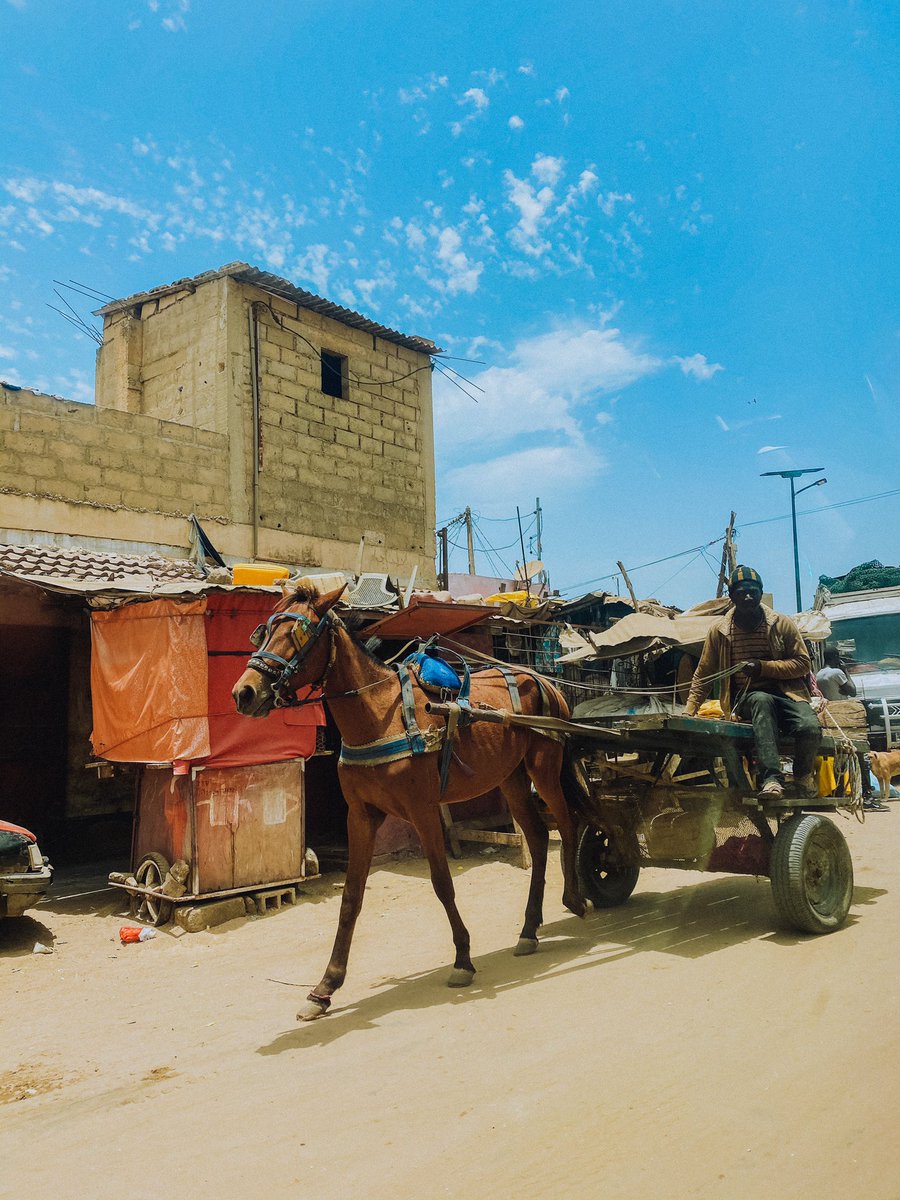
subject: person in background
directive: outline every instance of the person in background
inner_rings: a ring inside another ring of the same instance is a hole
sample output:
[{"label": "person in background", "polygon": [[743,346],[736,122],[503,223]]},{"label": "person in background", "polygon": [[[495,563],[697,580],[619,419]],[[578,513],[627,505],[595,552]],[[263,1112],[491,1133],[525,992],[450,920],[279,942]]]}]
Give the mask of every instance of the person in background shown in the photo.
[{"label": "person in background", "polygon": [[816,682],[822,694],[826,700],[837,700],[856,696],[856,687],[853,681],[842,668],[840,655],[838,649],[830,648],[825,650],[824,657],[824,666],[815,674]]},{"label": "person in background", "polygon": [[[684,712],[694,717],[716,678],[720,677],[720,700],[725,718],[749,719],[753,725],[756,747],[758,795],[762,800],[777,801],[784,797],[784,779],[778,745],[780,735],[794,738],[793,781],[797,795],[807,800],[818,795],[813,770],[822,730],[810,704],[809,678],[812,670],[811,658],[801,634],[794,621],[762,604],[763,584],[759,573],[749,566],[738,565],[729,579],[729,595],[734,607],[708,630]],[[733,675],[724,674],[740,666]]]}]

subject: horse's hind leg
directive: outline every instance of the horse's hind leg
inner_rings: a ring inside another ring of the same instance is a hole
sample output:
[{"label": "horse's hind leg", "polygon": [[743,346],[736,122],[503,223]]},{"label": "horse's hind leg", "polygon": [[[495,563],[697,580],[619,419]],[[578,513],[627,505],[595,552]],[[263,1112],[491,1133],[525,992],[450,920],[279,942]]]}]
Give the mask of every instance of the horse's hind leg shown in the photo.
[{"label": "horse's hind leg", "polygon": [[586,907],[578,884],[576,866],[576,831],[571,812],[560,782],[563,757],[563,748],[559,743],[545,737],[536,737],[525,759],[525,765],[539,795],[548,807],[556,820],[562,843],[561,857],[564,882],[563,905],[580,918],[585,915]]},{"label": "horse's hind leg", "polygon": [[470,955],[470,935],[459,913],[455,900],[455,890],[447,859],[443,828],[436,803],[434,807],[424,807],[411,819],[417,832],[429,864],[432,884],[436,895],[444,907],[450,924],[456,953],[453,970],[448,980],[448,987],[463,987],[472,984],[475,971]]},{"label": "horse's hind leg", "polygon": [[532,859],[532,871],[524,922],[514,954],[523,955],[534,953],[538,946],[537,933],[543,921],[543,904],[549,837],[549,833],[531,793],[531,782],[525,770],[521,765],[500,787],[512,815],[523,831]]},{"label": "horse's hind leg", "polygon": [[322,979],[309,995],[304,1005],[297,1013],[297,1020],[310,1021],[325,1015],[334,993],[344,982],[351,943],[356,921],[360,911],[372,858],[376,833],[383,821],[385,814],[368,806],[351,804],[348,811],[348,862],[337,931],[330,960]]}]

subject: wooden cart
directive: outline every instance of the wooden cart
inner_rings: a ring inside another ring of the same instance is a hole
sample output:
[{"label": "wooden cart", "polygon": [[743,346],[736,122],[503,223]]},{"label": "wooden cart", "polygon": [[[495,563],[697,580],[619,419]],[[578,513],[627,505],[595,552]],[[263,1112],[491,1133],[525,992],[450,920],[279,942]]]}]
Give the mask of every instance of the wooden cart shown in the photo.
[{"label": "wooden cart", "polygon": [[[761,801],[750,782],[754,744],[752,726],[735,722],[662,715],[605,718],[603,724],[582,720],[567,735],[567,772],[576,781],[584,820],[578,843],[578,872],[584,892],[597,908],[624,904],[636,886],[641,865],[769,876],[777,909],[786,923],[805,932],[822,933],[837,929],[846,918],[852,898],[853,872],[849,849],[841,831],[829,815],[841,808],[860,809],[859,781],[867,778],[867,770],[855,773],[868,746],[823,736],[820,753],[846,765],[844,790],[817,800],[791,797],[789,783],[782,801]],[[856,797],[850,794],[849,780],[856,776]],[[789,758],[791,747],[787,743],[781,748]]]},{"label": "wooden cart", "polygon": [[[304,761],[300,760],[231,768],[193,768],[186,774],[173,775],[172,770],[143,767],[139,773],[130,876],[114,872],[109,882],[130,896],[132,916],[153,926],[167,924],[175,906],[235,896],[254,895],[257,912],[292,899],[297,885],[317,875],[315,856],[306,848],[304,822]],[[173,889],[170,871],[179,862],[188,868],[182,885]]]}]

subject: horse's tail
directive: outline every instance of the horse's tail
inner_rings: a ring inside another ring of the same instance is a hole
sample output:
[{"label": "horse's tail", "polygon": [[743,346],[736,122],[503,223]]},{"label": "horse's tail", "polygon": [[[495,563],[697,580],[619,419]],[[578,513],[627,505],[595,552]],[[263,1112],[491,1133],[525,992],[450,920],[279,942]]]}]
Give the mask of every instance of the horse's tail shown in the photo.
[{"label": "horse's tail", "polygon": [[562,691],[539,674],[534,673],[533,677],[538,685],[541,696],[542,714],[565,720],[569,719],[570,713],[569,706]]},{"label": "horse's tail", "polygon": [[560,779],[560,783],[565,799],[573,818],[577,824],[583,823],[587,818],[590,795],[587,783],[579,769],[573,756],[570,742],[567,738],[563,746],[563,756]]},{"label": "horse's tail", "polygon": [[[580,773],[573,757],[569,735],[564,734],[558,738],[562,742],[563,754],[560,778],[560,784],[568,807],[576,825],[585,820],[586,806],[589,796],[587,784]],[[558,688],[539,675],[535,674],[541,693],[543,713],[567,721],[570,716],[570,709],[565,697]]]}]

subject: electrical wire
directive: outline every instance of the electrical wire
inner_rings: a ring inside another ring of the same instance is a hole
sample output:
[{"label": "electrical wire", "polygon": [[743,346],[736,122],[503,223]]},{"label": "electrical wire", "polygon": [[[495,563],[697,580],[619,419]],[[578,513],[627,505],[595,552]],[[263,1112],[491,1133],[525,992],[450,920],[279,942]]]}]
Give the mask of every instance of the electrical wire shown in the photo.
[{"label": "electrical wire", "polygon": [[[360,387],[381,387],[385,385],[402,381],[422,371],[432,369],[432,363],[430,359],[429,362],[413,369],[402,375],[394,376],[384,380],[364,380],[348,372],[348,378],[351,382]],[[296,330],[287,328],[282,317],[276,313],[270,304],[263,301],[256,301],[257,306],[267,310],[278,327],[285,333],[303,342],[309,346],[320,361],[322,360],[322,350],[314,344],[304,335]]]},{"label": "electrical wire", "polygon": [[461,379],[463,379],[467,384],[483,394],[485,394],[485,390],[462,374],[451,367],[442,368],[435,363],[438,370],[445,374],[449,372]]},{"label": "electrical wire", "polygon": [[[629,574],[646,568],[693,554],[697,554],[702,550],[724,541],[724,534],[712,540],[698,546],[642,564],[628,568]],[[583,582],[573,584],[559,590],[568,592],[588,586],[592,584],[621,577],[621,572],[615,571],[603,576],[594,578]]]},{"label": "electrical wire", "polygon": [[[824,512],[887,498],[900,494],[900,488],[826,505],[813,509],[808,509],[796,512],[797,517],[808,515],[813,515]],[[790,519],[790,513],[780,516],[742,523],[734,528],[739,530]]]},{"label": "electrical wire", "polygon": [[[883,492],[839,502],[814,509],[798,511],[797,516],[813,515],[819,513],[892,497],[900,494],[900,487]],[[724,541],[724,534],[702,545],[636,566],[628,567],[629,574],[668,561],[705,550]],[[616,571],[605,575],[560,588],[562,593],[570,593],[594,584],[616,579],[621,573]],[[735,533],[753,527],[790,519],[790,513],[779,516],[744,523],[735,526]]]},{"label": "electrical wire", "polygon": [[467,396],[471,400],[475,403],[479,403],[477,397],[473,396],[444,369],[438,363],[434,362],[434,367],[439,373],[445,377]]}]

